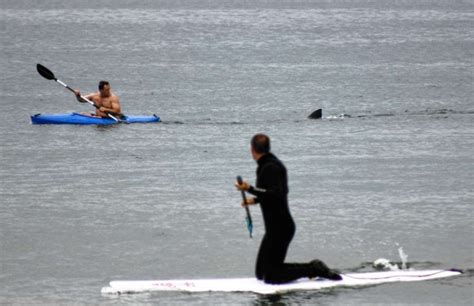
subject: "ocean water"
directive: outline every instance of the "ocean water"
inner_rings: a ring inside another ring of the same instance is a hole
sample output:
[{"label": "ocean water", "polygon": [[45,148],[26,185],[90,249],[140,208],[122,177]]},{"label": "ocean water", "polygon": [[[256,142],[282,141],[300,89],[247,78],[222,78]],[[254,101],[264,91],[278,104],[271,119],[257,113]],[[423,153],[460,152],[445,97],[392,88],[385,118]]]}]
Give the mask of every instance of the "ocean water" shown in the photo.
[{"label": "ocean water", "polygon": [[[470,1],[206,1],[62,1],[0,0],[0,117],[0,304],[235,304],[328,305],[397,304],[471,305],[473,301],[474,108],[473,99],[474,2]],[[391,284],[364,288],[347,288],[266,296],[244,293],[210,293],[202,294],[160,293],[114,296],[102,296],[99,290],[111,280],[235,277],[251,276],[263,228],[259,207],[252,207],[254,238],[249,240],[239,196],[232,185],[237,174],[254,183],[256,166],[249,153],[249,139],[258,131],[270,135],[273,151],[286,164],[289,173],[290,205],[298,230],[289,250],[288,261],[306,261],[319,258],[343,272],[372,270],[371,263],[380,257],[400,262],[399,247],[403,248],[412,269],[460,268],[466,271],[461,277],[428,282]],[[89,105],[76,103],[74,97],[61,86],[38,75],[35,67],[38,62],[51,69],[59,79],[85,93],[94,91],[100,79],[110,80],[126,114],[159,114],[163,123],[104,127],[31,125],[30,114],[92,111]],[[323,108],[323,120],[311,120],[306,117],[317,108]]]}]

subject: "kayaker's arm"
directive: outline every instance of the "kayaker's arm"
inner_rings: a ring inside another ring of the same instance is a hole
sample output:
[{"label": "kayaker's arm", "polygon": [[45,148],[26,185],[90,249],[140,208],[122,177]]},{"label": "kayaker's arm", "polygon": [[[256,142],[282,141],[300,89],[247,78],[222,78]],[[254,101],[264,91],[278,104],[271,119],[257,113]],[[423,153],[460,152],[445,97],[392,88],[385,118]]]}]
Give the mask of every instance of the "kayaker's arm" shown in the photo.
[{"label": "kayaker's arm", "polygon": [[98,109],[99,111],[103,113],[107,113],[115,115],[120,115],[121,113],[121,108],[119,100],[120,99],[116,96],[115,95],[111,102],[111,106],[110,108],[102,106]]}]

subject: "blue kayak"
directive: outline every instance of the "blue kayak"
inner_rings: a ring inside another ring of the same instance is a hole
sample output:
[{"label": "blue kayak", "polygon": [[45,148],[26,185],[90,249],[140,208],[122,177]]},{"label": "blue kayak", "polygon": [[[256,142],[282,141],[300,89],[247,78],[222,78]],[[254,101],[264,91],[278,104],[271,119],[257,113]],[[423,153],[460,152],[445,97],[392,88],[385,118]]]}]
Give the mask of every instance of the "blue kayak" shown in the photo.
[{"label": "blue kayak", "polygon": [[[31,120],[33,124],[65,124],[88,125],[109,125],[118,123],[114,119],[108,118],[99,118],[77,113],[69,113],[67,114],[38,114],[31,116]],[[120,122],[127,123],[145,123],[160,122],[160,118],[155,115],[150,116],[125,116],[119,120]]]}]

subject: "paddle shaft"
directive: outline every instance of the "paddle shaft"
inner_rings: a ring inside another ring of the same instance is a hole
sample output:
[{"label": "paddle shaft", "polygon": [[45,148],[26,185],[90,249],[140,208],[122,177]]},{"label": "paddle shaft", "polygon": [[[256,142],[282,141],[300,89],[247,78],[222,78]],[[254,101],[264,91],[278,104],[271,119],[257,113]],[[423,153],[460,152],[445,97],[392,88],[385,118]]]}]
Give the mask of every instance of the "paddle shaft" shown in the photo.
[{"label": "paddle shaft", "polygon": [[[247,203],[246,195],[244,190],[241,190],[241,193],[243,201],[245,205],[246,217],[247,226],[249,231],[250,238],[252,238],[252,232],[253,226],[251,217],[249,209]],[[241,185],[243,181],[241,176],[237,176],[237,182]]]}]

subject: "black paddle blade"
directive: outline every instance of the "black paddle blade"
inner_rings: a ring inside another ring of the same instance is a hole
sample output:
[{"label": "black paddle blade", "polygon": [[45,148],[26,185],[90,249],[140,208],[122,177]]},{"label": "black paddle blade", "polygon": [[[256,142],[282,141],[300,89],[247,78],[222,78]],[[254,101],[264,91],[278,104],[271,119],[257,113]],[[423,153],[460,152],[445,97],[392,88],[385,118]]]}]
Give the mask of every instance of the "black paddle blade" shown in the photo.
[{"label": "black paddle blade", "polygon": [[37,70],[40,75],[49,80],[54,80],[56,79],[55,76],[52,71],[51,71],[47,68],[44,66],[40,64],[37,64]]}]

